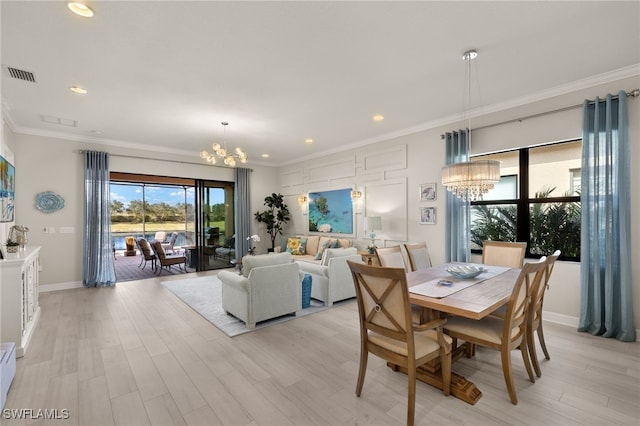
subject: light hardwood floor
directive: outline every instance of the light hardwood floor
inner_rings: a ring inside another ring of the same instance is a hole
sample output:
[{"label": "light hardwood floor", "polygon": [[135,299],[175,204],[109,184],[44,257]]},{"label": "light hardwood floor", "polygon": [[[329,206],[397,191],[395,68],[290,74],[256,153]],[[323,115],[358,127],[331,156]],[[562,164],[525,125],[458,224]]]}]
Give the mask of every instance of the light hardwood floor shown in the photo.
[{"label": "light hardwood floor", "polygon": [[[101,425],[403,425],[406,418],[406,377],[387,368],[382,360],[371,356],[361,399],[354,396],[359,358],[359,334],[356,305],[352,300],[338,304],[332,309],[232,338],[226,336],[160,285],[160,280],[183,279],[185,275],[121,283],[114,288],[68,290],[41,294],[41,318],[25,357],[18,360],[16,374],[5,409],[67,409],[70,417],[65,420],[7,419],[5,410],[0,423],[5,424]],[[453,370],[473,381],[484,394],[474,407],[420,382],[417,389],[416,423],[425,425],[450,424],[463,425],[538,424],[636,425],[640,424],[640,344],[593,337],[568,327],[545,323],[546,338],[552,361],[541,360],[543,376],[533,384],[529,382],[517,350],[512,357],[519,405],[509,403],[498,352],[478,348],[477,357],[454,362]]]}]

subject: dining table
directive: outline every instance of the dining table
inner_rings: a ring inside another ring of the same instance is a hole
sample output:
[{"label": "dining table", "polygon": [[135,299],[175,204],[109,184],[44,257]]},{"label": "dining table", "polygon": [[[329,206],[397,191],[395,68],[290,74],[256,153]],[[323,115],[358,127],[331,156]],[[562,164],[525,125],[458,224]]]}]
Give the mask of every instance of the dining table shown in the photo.
[{"label": "dining table", "polygon": [[[420,309],[420,322],[423,323],[433,319],[442,318],[453,315],[479,320],[487,316],[507,303],[520,273],[521,269],[500,267],[460,262],[452,262],[407,273],[410,303]],[[483,394],[472,382],[452,370],[451,379],[451,394],[460,399],[474,405]],[[439,360],[434,361],[418,368],[417,379],[436,387],[442,390],[442,379],[439,369]],[[450,266],[474,266],[484,268],[484,272],[471,279],[461,279],[453,277],[447,270]],[[453,348],[452,361],[462,357],[463,348]],[[400,366],[388,364],[394,370],[407,372]],[[445,286],[438,283],[443,280],[447,281]]]}]

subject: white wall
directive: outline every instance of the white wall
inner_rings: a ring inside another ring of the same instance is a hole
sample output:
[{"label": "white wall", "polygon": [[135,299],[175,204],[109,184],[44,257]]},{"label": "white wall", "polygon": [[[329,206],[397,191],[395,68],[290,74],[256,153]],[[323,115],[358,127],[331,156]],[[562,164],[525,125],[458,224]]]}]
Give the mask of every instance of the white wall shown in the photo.
[{"label": "white wall", "polygon": [[[454,123],[447,126],[432,129],[309,161],[302,162],[280,168],[280,189],[292,202],[301,194],[320,189],[337,189],[356,186],[365,192],[364,202],[356,219],[358,246],[363,249],[369,242],[362,226],[362,217],[371,213],[383,215],[383,230],[377,233],[382,238],[376,241],[377,246],[388,246],[406,242],[426,241],[434,264],[444,263],[445,239],[444,221],[445,207],[444,187],[439,182],[445,155],[444,142],[439,136],[444,132],[464,127],[467,123]],[[582,108],[577,108],[515,123],[485,128],[472,132],[472,154],[487,153],[582,137]],[[580,308],[579,262],[557,262],[550,284],[551,289],[545,297],[545,318],[571,325],[577,325]],[[636,77],[614,82],[474,119],[471,125],[483,126],[573,105],[581,105],[582,101],[622,90],[630,91],[640,86],[640,78]],[[632,188],[640,188],[640,147],[640,99],[629,98],[628,102],[630,123]],[[640,327],[640,262],[633,263],[634,320],[636,330]],[[428,202],[419,202],[418,189],[421,183],[437,182],[437,200]],[[418,212],[421,206],[437,207],[437,225],[419,225]],[[636,219],[632,226],[632,259],[640,259],[640,216],[633,215]],[[296,224],[289,230],[292,235],[303,233],[307,230],[302,214],[297,210]],[[632,194],[632,211],[640,211],[640,195],[635,190]],[[386,205],[395,213],[399,208],[405,212],[390,219],[383,211]],[[384,194],[383,200],[369,198],[372,192]],[[379,191],[386,185],[391,191]]]},{"label": "white wall", "polygon": [[[228,181],[233,181],[233,169],[194,164],[199,161],[199,157],[187,158],[158,153],[143,152],[60,139],[14,133],[7,131],[4,136],[14,148],[16,172],[16,224],[29,226],[29,245],[42,245],[41,256],[42,271],[40,277],[43,291],[50,289],[81,285],[82,267],[83,157],[80,150],[102,150],[110,153],[110,167],[112,171]],[[276,177],[275,169],[253,166],[251,204],[253,210],[258,210],[262,205],[264,197],[272,191]],[[35,208],[34,196],[41,191],[53,191],[65,199],[65,207],[57,212],[45,214]],[[74,233],[60,234],[60,227],[73,227]],[[55,228],[56,233],[43,233],[43,227]],[[266,251],[267,245],[264,241],[264,247],[259,246],[258,250]]]},{"label": "white wall", "polygon": [[[384,214],[383,227],[376,242],[379,246],[392,245],[408,241],[428,241],[434,264],[444,262],[444,190],[440,182],[440,173],[444,160],[444,144],[440,137],[443,132],[463,127],[462,122],[449,125],[424,131],[317,159],[275,169],[253,166],[251,204],[251,211],[262,210],[264,197],[272,192],[283,192],[295,218],[288,230],[290,234],[305,233],[307,220],[297,203],[297,197],[310,191],[356,187],[365,194],[356,211],[356,237],[361,248],[369,243],[362,226],[363,215]],[[230,170],[176,162],[181,160],[198,162],[197,158],[179,158],[154,152],[141,153],[121,148],[96,146],[73,141],[11,133],[5,129],[2,149],[14,152],[16,168],[16,223],[30,227],[30,245],[42,245],[42,286],[79,282],[81,278],[82,176],[82,157],[78,151],[82,149],[100,149],[113,153],[156,158],[159,160],[141,160],[112,156],[112,169],[116,171],[231,180]],[[475,131],[472,140],[472,153],[486,153],[572,138],[581,136],[581,108]],[[640,87],[640,78],[634,77],[473,119],[471,128],[568,106],[581,104],[583,100]],[[559,262],[554,271],[549,292],[545,301],[546,319],[553,319],[575,325],[579,316],[579,264],[570,262]],[[640,99],[629,99],[630,138],[631,142],[632,188],[640,188]],[[34,208],[34,194],[49,189],[63,196],[67,203],[63,210],[47,215]],[[636,328],[640,328],[640,262],[633,262],[634,317]],[[435,201],[420,202],[418,196],[419,184],[438,181],[438,195]],[[634,213],[632,227],[632,259],[640,259],[640,216]],[[419,225],[418,212],[421,206],[437,207],[437,225]],[[43,226],[75,228],[75,234],[43,234]],[[640,193],[632,191],[632,212],[640,211]],[[265,251],[269,241],[263,237],[259,250]],[[265,235],[255,222],[253,231]]]}]

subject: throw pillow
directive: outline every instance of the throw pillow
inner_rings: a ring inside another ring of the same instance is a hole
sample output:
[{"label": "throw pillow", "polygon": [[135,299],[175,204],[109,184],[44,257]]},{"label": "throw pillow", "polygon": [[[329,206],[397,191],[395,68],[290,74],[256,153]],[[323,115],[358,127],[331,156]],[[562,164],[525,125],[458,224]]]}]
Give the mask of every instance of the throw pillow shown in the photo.
[{"label": "throw pillow", "polygon": [[331,248],[338,248],[340,247],[340,243],[338,239],[334,240],[331,246]]},{"label": "throw pillow", "polygon": [[316,260],[320,260],[322,259],[322,255],[326,248],[331,248],[331,247],[333,243],[333,240],[330,239],[323,243],[321,247],[319,247],[318,251],[315,257],[313,258]]},{"label": "throw pillow", "polygon": [[306,242],[307,242],[306,238],[289,238],[287,244],[287,251],[293,255],[304,255],[305,253]]}]

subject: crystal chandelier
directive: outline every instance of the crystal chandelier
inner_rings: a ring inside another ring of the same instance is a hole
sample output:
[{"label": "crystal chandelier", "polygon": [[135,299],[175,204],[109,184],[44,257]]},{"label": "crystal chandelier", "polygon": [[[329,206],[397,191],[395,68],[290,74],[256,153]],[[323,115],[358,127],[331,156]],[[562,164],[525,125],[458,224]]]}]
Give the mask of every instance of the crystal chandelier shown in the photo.
[{"label": "crystal chandelier", "polygon": [[[450,164],[442,168],[442,184],[445,185],[447,190],[463,200],[476,200],[480,198],[490,190],[494,188],[494,185],[500,181],[500,162],[492,160],[479,160]],[[468,100],[470,105],[471,64],[471,61],[477,57],[477,52],[474,50],[470,50],[464,53],[462,59],[467,61]],[[469,124],[469,148],[471,147],[471,130]]]},{"label": "crystal chandelier", "polygon": [[464,200],[476,200],[481,197],[490,190],[494,188],[494,184],[500,181],[500,162],[492,160],[480,160],[451,164],[442,168],[442,184],[446,186],[447,190]]},{"label": "crystal chandelier", "polygon": [[226,140],[226,126],[230,123],[226,122],[222,122],[223,128],[223,144],[216,143],[212,144],[213,154],[205,150],[201,151],[200,157],[211,164],[216,164],[220,159],[226,165],[232,167],[236,167],[236,159],[238,159],[240,163],[247,163],[248,159],[247,155],[240,147],[236,147],[234,152],[230,153],[227,149]]}]

